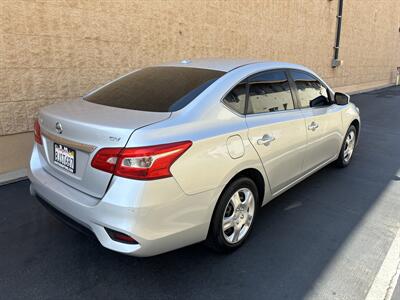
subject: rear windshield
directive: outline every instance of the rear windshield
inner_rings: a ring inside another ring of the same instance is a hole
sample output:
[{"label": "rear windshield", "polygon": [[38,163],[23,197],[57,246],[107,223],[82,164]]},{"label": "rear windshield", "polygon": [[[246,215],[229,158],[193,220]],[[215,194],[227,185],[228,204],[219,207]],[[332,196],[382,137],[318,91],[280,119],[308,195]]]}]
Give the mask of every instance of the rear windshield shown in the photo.
[{"label": "rear windshield", "polygon": [[98,90],[91,94],[87,95],[84,99],[90,102],[115,107],[141,111],[164,112],[174,112],[184,107],[216,80],[220,77],[225,74],[225,72],[206,69],[191,68],[185,67],[150,67],[134,72],[115,81]]}]

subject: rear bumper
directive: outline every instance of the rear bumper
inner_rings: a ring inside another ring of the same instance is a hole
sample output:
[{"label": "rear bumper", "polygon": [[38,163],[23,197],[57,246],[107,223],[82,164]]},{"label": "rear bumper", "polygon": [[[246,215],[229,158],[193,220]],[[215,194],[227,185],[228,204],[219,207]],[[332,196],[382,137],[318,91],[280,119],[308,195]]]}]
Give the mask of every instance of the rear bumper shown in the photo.
[{"label": "rear bumper", "polygon": [[64,223],[78,231],[88,236],[92,237],[94,236],[92,231],[88,228],[75,221],[56,209],[56,208],[51,205],[45,200],[36,194],[34,193],[36,192],[31,191],[31,195],[36,197],[37,200],[54,216],[59,220]]},{"label": "rear bumper", "polygon": [[[186,195],[173,178],[151,181],[137,181],[114,176],[105,195],[102,199],[95,198],[67,185],[45,171],[35,145],[30,163],[28,174],[31,184],[31,193],[41,199],[53,209],[94,234],[104,247],[125,254],[137,256],[152,256],[204,240],[206,237],[213,210],[218,197],[218,191],[209,191],[193,195]],[[104,228],[108,228],[132,236],[139,244],[127,244],[112,240]]]}]

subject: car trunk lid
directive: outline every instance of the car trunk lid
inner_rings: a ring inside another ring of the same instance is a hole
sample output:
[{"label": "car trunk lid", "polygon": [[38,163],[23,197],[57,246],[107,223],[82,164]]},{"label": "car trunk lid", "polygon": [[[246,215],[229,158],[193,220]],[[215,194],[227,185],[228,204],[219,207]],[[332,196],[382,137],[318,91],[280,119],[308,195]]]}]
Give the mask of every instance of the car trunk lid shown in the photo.
[{"label": "car trunk lid", "polygon": [[47,163],[44,167],[51,174],[68,185],[97,198],[101,198],[105,193],[113,175],[93,168],[91,162],[96,152],[101,148],[116,147],[124,147],[132,133],[139,128],[170,118],[171,112],[148,112],[116,108],[95,104],[80,99],[51,105],[42,109],[39,114],[43,145],[40,150]]}]

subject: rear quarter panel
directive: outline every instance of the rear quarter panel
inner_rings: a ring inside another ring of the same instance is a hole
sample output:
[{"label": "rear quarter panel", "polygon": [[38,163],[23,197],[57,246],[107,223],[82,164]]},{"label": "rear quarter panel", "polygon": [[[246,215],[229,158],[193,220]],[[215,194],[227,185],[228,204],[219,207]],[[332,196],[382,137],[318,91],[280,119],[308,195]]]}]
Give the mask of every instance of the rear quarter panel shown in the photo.
[{"label": "rear quarter panel", "polygon": [[[159,144],[188,140],[192,141],[193,145],[172,165],[171,172],[185,193],[191,195],[214,189],[222,189],[236,174],[245,169],[249,168],[253,168],[257,170],[263,175],[265,182],[265,198],[270,198],[269,184],[265,172],[258,155],[249,141],[247,133],[248,131],[244,118],[233,113],[224,107],[222,103],[216,102],[219,107],[215,116],[184,122],[180,116],[173,117],[163,122],[149,126],[135,132],[128,143],[128,147]],[[239,136],[242,141],[243,151],[242,155],[232,155],[228,149],[228,139],[233,136],[236,142]]]}]

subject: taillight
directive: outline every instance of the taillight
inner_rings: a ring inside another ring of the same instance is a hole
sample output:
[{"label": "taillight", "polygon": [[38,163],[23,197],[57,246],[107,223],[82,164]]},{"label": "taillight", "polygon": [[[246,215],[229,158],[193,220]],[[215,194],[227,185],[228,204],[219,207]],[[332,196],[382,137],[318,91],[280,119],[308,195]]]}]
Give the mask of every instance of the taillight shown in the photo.
[{"label": "taillight", "polygon": [[113,173],[117,162],[119,154],[122,150],[121,148],[105,148],[100,150],[96,153],[96,154],[91,163],[92,167],[106,172]]},{"label": "taillight", "polygon": [[36,143],[42,145],[42,141],[40,125],[38,119],[35,119],[34,126],[34,139]]},{"label": "taillight", "polygon": [[170,168],[175,161],[192,145],[192,141],[186,141],[154,146],[131,148],[105,148],[98,151],[93,159],[91,164],[94,168],[117,175],[122,177],[141,180],[151,180],[169,177],[173,176],[171,175]]}]

